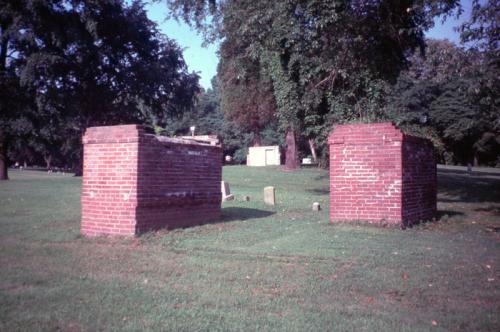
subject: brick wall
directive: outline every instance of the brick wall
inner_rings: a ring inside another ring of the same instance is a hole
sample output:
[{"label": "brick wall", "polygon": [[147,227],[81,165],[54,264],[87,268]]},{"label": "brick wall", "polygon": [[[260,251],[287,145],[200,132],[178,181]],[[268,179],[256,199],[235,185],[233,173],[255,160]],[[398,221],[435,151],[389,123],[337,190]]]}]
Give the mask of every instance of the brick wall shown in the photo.
[{"label": "brick wall", "polygon": [[379,123],[377,124],[358,124],[337,126],[329,137],[330,153],[330,218],[332,222],[362,221],[371,223],[400,225],[433,218],[436,208],[436,167],[432,145],[425,140],[405,135],[390,123]]},{"label": "brick wall", "polygon": [[421,220],[430,220],[435,216],[437,208],[437,203],[436,199],[437,193],[436,159],[432,143],[427,140],[405,135],[403,143],[403,190],[402,194],[403,200],[403,214],[402,219],[410,223]]},{"label": "brick wall", "polygon": [[222,162],[222,151],[221,147],[183,139],[161,137],[145,133],[141,126],[135,125],[88,128],[83,138],[84,156],[81,233],[85,235],[135,235],[149,230],[190,226],[218,219],[220,215],[221,194],[220,189]]}]

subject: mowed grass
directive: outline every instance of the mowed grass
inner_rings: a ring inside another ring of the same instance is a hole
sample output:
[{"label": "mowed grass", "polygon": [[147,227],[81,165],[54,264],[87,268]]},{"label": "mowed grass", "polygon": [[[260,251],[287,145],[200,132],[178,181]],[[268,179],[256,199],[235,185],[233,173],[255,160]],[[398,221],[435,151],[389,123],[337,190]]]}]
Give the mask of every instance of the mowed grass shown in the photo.
[{"label": "mowed grass", "polygon": [[[356,225],[333,225],[328,222],[328,175],[326,171],[307,169],[287,174],[275,168],[251,168],[235,166],[224,168],[224,180],[228,181],[237,200],[223,203],[223,219],[218,223],[190,228],[146,234],[136,239],[80,238],[79,231],[81,179],[63,175],[12,171],[10,181],[0,183],[0,331],[31,330],[93,331],[100,330],[138,331],[142,330],[173,331],[226,330],[265,331],[389,331],[500,331],[500,238],[497,232],[500,225],[500,176],[493,174],[468,175],[460,172],[439,171],[439,220],[403,230]],[[262,203],[262,189],[269,184],[276,187],[277,205],[273,208]],[[320,213],[311,211],[313,201],[319,201],[324,209]],[[250,202],[238,200],[242,195],[251,196]]]}]

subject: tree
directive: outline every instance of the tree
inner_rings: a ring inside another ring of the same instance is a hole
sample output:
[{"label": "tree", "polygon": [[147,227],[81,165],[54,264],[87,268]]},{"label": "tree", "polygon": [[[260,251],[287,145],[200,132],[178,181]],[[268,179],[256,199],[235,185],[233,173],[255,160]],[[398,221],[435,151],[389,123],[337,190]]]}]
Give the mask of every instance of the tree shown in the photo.
[{"label": "tree", "polygon": [[[358,119],[371,119],[378,117],[386,89],[386,83],[396,78],[399,72],[405,66],[406,52],[423,45],[423,31],[431,26],[434,15],[450,13],[458,4],[456,0],[414,2],[410,1],[300,1],[202,1],[171,0],[167,1],[174,16],[193,24],[206,33],[209,39],[218,36],[223,40],[221,48],[225,45],[239,45],[231,51],[235,58],[248,60],[258,64],[266,76],[270,78],[281,130],[285,132],[290,145],[295,146],[295,140],[305,133],[308,139],[320,136],[325,128],[331,128],[331,124]],[[206,22],[208,17],[212,17],[212,30]],[[294,159],[293,149],[288,149],[290,158]],[[293,162],[286,165],[292,167],[297,163]],[[243,46],[237,41],[244,41]]]},{"label": "tree", "polygon": [[424,81],[438,83],[442,83],[448,81],[450,77],[461,78],[472,74],[473,66],[480,61],[479,57],[475,54],[471,54],[464,49],[447,40],[427,39],[425,41],[426,46],[425,53],[414,53],[408,59],[410,65],[407,70],[403,74],[416,81]]},{"label": "tree", "polygon": [[220,109],[220,99],[217,84],[215,77],[211,81],[212,87],[207,90],[201,90],[196,96],[196,100],[193,106],[181,114],[172,114],[168,119],[166,126],[163,128],[158,128],[157,131],[172,136],[181,135],[179,136],[190,135],[190,126],[195,126],[195,133],[201,135],[222,135],[224,124],[224,116]]},{"label": "tree", "polygon": [[[494,164],[497,158],[495,144],[495,119],[498,115],[490,111],[491,106],[487,103],[481,103],[480,96],[495,93],[481,87],[480,83],[489,75],[484,72],[485,53],[472,49],[466,50],[458,47],[447,41],[435,40],[429,40],[425,56],[416,55],[410,58],[411,64],[408,70],[401,74],[388,101],[394,119],[398,119],[400,125],[405,126],[408,131],[431,139],[437,147],[443,161],[447,163],[479,163]],[[425,123],[421,123],[420,118],[425,115],[428,119]]]},{"label": "tree", "polygon": [[[402,124],[408,126],[408,130],[432,139],[441,153],[443,161],[450,163],[480,163],[500,166],[500,120],[498,91],[500,91],[499,48],[498,37],[499,33],[498,22],[499,5],[496,1],[481,1],[473,0],[471,18],[458,27],[461,34],[461,42],[465,49],[459,48],[447,41],[433,40],[427,41],[426,57],[416,55],[411,58],[411,66],[400,78],[390,100],[390,108],[400,110],[394,117],[400,119]],[[430,121],[424,126],[416,124],[421,114],[428,114]]]},{"label": "tree", "polygon": [[500,167],[500,100],[499,96],[500,86],[500,44],[498,38],[500,34],[499,22],[500,4],[496,1],[492,0],[482,1],[474,0],[472,6],[472,10],[470,19],[462,24],[458,29],[461,33],[461,39],[462,43],[471,47],[471,53],[480,55],[480,61],[474,64],[475,73],[469,89],[472,93],[473,103],[480,106],[480,116],[488,124],[488,129],[478,141],[474,145],[476,152],[480,152],[483,154],[490,152],[493,157],[496,158],[496,165]]},{"label": "tree", "polygon": [[445,144],[447,151],[452,152],[454,159],[461,162],[473,160],[477,166],[477,157],[473,149],[473,145],[485,130],[487,125],[481,117],[478,117],[479,107],[471,102],[467,92],[468,82],[464,80],[447,81],[441,88],[442,92],[429,106],[429,116],[431,120],[431,125],[435,128]]},{"label": "tree", "polygon": [[26,132],[31,129],[29,120],[18,114],[27,114],[31,109],[25,91],[20,87],[14,67],[10,65],[13,54],[10,44],[12,39],[18,35],[20,22],[14,19],[12,12],[20,9],[20,4],[13,2],[6,2],[2,1],[0,4],[0,180],[4,180],[8,179],[7,169],[8,165],[7,154],[9,145],[13,138],[13,133],[18,132]]},{"label": "tree", "polygon": [[[28,96],[29,102],[14,104],[14,98],[2,98],[2,110],[9,110],[2,114],[0,134],[1,160],[6,160],[5,155],[10,138],[21,135],[11,124],[21,117],[29,118],[35,131],[39,133],[49,133],[46,122],[37,121],[43,113],[50,118],[57,134],[63,140],[49,143],[67,146],[66,150],[80,150],[79,138],[88,126],[109,125],[127,122],[155,125],[164,123],[167,114],[179,113],[190,107],[198,87],[198,78],[196,74],[188,74],[181,50],[175,42],[160,34],[153,22],[149,20],[140,1],[127,2],[120,0],[75,0],[70,2],[61,0],[27,1],[2,0],[0,13],[1,39],[0,75],[9,77],[9,92],[18,88]],[[11,58],[6,60],[6,53]]]},{"label": "tree", "polygon": [[[201,91],[197,96],[197,100],[194,106],[179,116],[170,116],[165,127],[166,128],[157,128],[158,133],[170,135],[174,136],[178,135],[182,136],[189,135],[190,127],[195,125],[196,129],[196,134],[201,135],[213,134],[218,136],[222,139],[222,143],[224,155],[232,156],[235,163],[244,163],[248,152],[248,147],[253,145],[256,140],[255,132],[253,132],[251,126],[242,126],[237,122],[227,119],[227,112],[225,115],[220,106],[220,90],[217,78],[215,76],[211,82],[212,88],[205,91]],[[275,121],[267,123],[259,134],[259,138],[265,144],[281,144],[276,138],[276,128],[274,128]]]},{"label": "tree", "polygon": [[498,24],[500,5],[498,1],[492,0],[483,1],[473,0],[472,5],[471,15],[470,19],[458,27],[458,30],[461,34],[461,42],[465,44],[470,43],[472,48],[485,50],[492,59],[496,58],[498,62],[499,50],[498,36],[500,35],[500,28]]},{"label": "tree", "polygon": [[260,132],[271,122],[275,119],[276,107],[273,94],[272,84],[269,78],[264,76],[259,67],[256,63],[240,57],[231,53],[230,42],[225,42],[221,45],[220,54],[221,58],[218,67],[218,80],[220,85],[221,103],[221,109],[227,119],[237,124],[244,130],[253,134],[253,141],[252,145],[256,146],[261,145],[261,137]]}]

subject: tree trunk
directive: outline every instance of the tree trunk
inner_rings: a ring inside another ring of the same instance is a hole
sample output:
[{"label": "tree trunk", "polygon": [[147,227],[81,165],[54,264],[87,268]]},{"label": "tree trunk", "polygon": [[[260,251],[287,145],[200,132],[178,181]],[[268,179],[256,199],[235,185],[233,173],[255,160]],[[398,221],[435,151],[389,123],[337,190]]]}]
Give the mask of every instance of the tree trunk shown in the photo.
[{"label": "tree trunk", "polygon": [[308,139],[308,141],[311,153],[313,160],[314,163],[317,163],[317,156],[315,146],[314,139]]},{"label": "tree trunk", "polygon": [[287,132],[286,137],[286,152],[285,169],[288,170],[296,170],[298,167],[297,150],[296,143],[295,134],[293,129],[291,129]]},{"label": "tree trunk", "polygon": [[83,176],[83,146],[80,151],[80,158],[73,164],[73,168],[74,176],[77,177]]},{"label": "tree trunk", "polygon": [[[3,76],[6,69],[6,62],[8,45],[9,41],[6,35],[5,31],[7,27],[4,23],[0,27],[1,28],[0,33],[0,76],[4,77]],[[0,132],[0,180],[8,180],[8,169],[7,148],[7,144],[4,137],[3,133]]]},{"label": "tree trunk", "polygon": [[251,145],[254,147],[260,147],[261,145],[261,138],[259,133],[255,133],[252,140]]},{"label": "tree trunk", "polygon": [[6,144],[4,141],[0,141],[0,180],[8,180],[8,169],[7,150]]},{"label": "tree trunk", "polygon": [[81,161],[79,162],[77,162],[73,167],[74,176],[77,177],[81,177],[83,174],[83,166]]},{"label": "tree trunk", "polygon": [[6,26],[2,25],[0,28],[1,28],[0,33],[0,72],[2,72],[6,70],[7,60],[6,62],[7,57],[7,53],[9,44],[9,40],[5,33],[4,33],[6,29]]},{"label": "tree trunk", "polygon": [[45,155],[44,157],[45,163],[46,161],[46,166],[47,170],[50,170],[51,166],[51,163],[52,157],[49,153],[49,155]]}]

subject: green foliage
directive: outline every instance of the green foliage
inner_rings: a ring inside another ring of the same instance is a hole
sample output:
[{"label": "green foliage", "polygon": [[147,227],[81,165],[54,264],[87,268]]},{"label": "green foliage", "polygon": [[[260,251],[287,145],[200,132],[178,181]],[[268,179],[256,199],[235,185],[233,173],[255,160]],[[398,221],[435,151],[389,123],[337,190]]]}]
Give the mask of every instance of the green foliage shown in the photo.
[{"label": "green foliage", "polygon": [[269,123],[268,124],[260,133],[261,140],[261,144],[264,146],[278,145],[282,147],[284,147],[284,139],[283,135],[279,132],[278,127],[278,122],[274,121]]},{"label": "green foliage", "polygon": [[[198,88],[198,75],[188,73],[179,45],[158,32],[156,25],[148,19],[141,1],[126,2],[121,0],[93,1],[78,0],[69,2],[61,0],[25,1],[1,0],[0,5],[1,46],[0,76],[9,76],[9,81],[3,80],[7,93],[18,90],[27,97],[22,103],[16,102],[19,98],[1,98],[0,141],[8,143],[14,139],[24,139],[26,145],[31,145],[36,137],[36,150],[42,154],[52,154],[54,146],[69,159],[79,162],[80,136],[88,126],[128,123],[143,123],[153,127],[164,124],[166,115],[180,113],[191,107],[194,95]],[[30,137],[24,138],[23,131],[11,124],[20,117],[31,123]]]},{"label": "green foliage", "polygon": [[458,78],[467,76],[471,74],[472,67],[480,61],[477,55],[471,54],[467,51],[446,40],[425,39],[425,53],[414,53],[409,58],[410,66],[404,74],[417,81],[428,81],[436,83],[442,83],[449,80],[451,76]]},{"label": "green foliage", "polygon": [[196,126],[195,133],[198,135],[221,135],[223,130],[224,122],[223,114],[220,110],[219,101],[219,97],[216,89],[209,89],[206,91],[202,91],[197,95],[197,99],[193,107],[180,115],[171,115],[168,119],[166,127],[161,133],[170,136],[181,136],[190,135],[190,126]]},{"label": "green foliage", "polygon": [[222,139],[223,145],[224,155],[232,156],[234,163],[239,164],[245,162],[249,146],[251,146],[257,141],[269,142],[276,140],[276,136],[275,127],[272,126],[273,122],[267,125],[262,133],[256,133],[252,127],[243,125],[236,121],[232,120],[228,114],[223,114],[220,104],[218,81],[214,78],[212,81],[212,89],[200,92],[197,97],[197,100],[193,108],[184,112],[181,116],[171,116],[166,126],[157,132],[161,134],[171,136],[184,136],[190,134],[189,127],[196,126],[195,134],[200,135],[217,135]]},{"label": "green foliage", "polygon": [[[238,96],[244,100],[247,95],[253,96],[257,83],[271,82],[271,88],[265,87],[263,97],[272,92],[276,106],[276,115],[281,133],[290,131],[301,134],[299,139],[315,139],[325,136],[325,131],[331,130],[333,124],[356,120],[371,121],[384,117],[384,99],[388,92],[388,83],[394,80],[405,66],[407,52],[423,45],[423,32],[432,25],[433,18],[437,15],[451,13],[459,2],[454,0],[413,2],[379,1],[329,1],[317,0],[269,1],[265,0],[249,1],[196,1],[172,0],[167,2],[174,16],[221,38],[221,64],[219,74],[225,84],[223,94]],[[232,80],[248,79],[244,74],[256,79],[249,84],[235,84]],[[326,141],[318,141],[320,155],[326,151]],[[260,113],[255,106],[252,113]]]},{"label": "green foliage", "polygon": [[[492,65],[487,52],[479,52],[473,49],[463,50],[446,41],[429,40],[425,57],[416,55],[411,58],[411,66],[398,79],[389,98],[388,113],[397,123],[410,133],[423,136],[432,140],[438,149],[442,161],[446,163],[480,163],[497,166],[500,147],[496,142],[500,139],[499,100],[498,93],[500,89],[498,77],[500,72],[498,66]],[[425,114],[429,119],[424,125],[419,122]]]},{"label": "green foliage", "polygon": [[[235,54],[235,49],[239,49],[244,41],[238,40],[228,39],[221,44],[220,55],[220,61],[218,67],[218,77],[219,91],[221,99],[221,109],[227,119],[237,124],[246,131],[254,133],[254,144],[260,144],[260,131],[271,121],[275,121],[276,105],[273,93],[272,82],[261,69],[257,62],[242,57]],[[235,41],[238,45],[232,45]]]},{"label": "green foliage", "polygon": [[471,16],[469,20],[464,22],[458,29],[460,31],[462,43],[469,44],[473,47],[487,52],[490,58],[498,60],[500,53],[500,46],[498,42],[498,37],[500,34],[500,29],[498,23],[500,7],[499,1],[491,0],[481,1],[477,0],[473,0],[472,5]]}]

